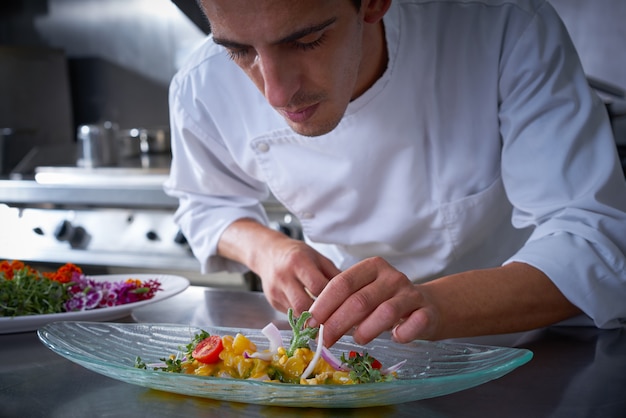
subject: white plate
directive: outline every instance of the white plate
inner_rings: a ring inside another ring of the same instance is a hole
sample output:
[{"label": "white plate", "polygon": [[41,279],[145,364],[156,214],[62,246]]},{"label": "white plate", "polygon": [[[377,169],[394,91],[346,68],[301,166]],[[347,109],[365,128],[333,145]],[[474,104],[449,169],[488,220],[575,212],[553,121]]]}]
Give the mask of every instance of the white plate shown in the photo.
[{"label": "white plate", "polygon": [[139,307],[158,302],[173,296],[185,290],[189,285],[188,279],[179,276],[156,274],[117,274],[113,275],[105,275],[87,276],[91,279],[103,282],[117,282],[132,278],[144,281],[155,279],[160,280],[161,288],[152,299],[116,306],[76,312],[68,312],[53,314],[29,315],[10,317],[0,317],[0,334],[33,331],[48,323],[59,321],[106,321],[121,318],[128,315],[133,310]]}]

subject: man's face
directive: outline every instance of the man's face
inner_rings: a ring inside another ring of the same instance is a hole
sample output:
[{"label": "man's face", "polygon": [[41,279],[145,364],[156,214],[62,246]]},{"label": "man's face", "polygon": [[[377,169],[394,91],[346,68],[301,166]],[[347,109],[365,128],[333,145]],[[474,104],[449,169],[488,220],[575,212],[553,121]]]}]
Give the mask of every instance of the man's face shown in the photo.
[{"label": "man's face", "polygon": [[271,106],[281,114],[293,130],[302,135],[315,136],[330,132],[340,121],[350,100],[356,97],[373,82],[363,75],[364,33],[362,16],[348,0],[203,0],[203,6],[209,19],[214,40],[226,48],[231,58],[249,77],[263,94]]}]

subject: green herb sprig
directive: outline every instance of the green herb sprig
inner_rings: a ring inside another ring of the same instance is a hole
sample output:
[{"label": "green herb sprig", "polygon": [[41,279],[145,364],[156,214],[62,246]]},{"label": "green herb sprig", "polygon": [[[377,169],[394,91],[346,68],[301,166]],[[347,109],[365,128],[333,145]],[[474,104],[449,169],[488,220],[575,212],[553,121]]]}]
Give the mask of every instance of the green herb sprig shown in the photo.
[{"label": "green herb sprig", "polygon": [[319,328],[307,327],[305,325],[307,320],[312,317],[311,313],[307,311],[303,312],[300,317],[294,317],[293,313],[293,309],[289,308],[288,313],[288,320],[293,332],[290,344],[286,351],[289,358],[294,355],[296,349],[301,348],[309,348],[309,342],[316,338]]}]

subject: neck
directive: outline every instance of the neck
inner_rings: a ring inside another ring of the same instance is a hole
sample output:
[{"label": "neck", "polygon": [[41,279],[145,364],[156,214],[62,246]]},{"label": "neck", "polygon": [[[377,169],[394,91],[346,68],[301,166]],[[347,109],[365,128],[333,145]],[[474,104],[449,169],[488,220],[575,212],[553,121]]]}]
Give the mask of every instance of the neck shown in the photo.
[{"label": "neck", "polygon": [[354,100],[370,88],[383,74],[387,68],[388,60],[388,53],[386,44],[385,33],[382,19],[375,24],[366,24],[363,34],[363,47],[364,45],[363,58],[361,64],[361,74],[352,99]]}]

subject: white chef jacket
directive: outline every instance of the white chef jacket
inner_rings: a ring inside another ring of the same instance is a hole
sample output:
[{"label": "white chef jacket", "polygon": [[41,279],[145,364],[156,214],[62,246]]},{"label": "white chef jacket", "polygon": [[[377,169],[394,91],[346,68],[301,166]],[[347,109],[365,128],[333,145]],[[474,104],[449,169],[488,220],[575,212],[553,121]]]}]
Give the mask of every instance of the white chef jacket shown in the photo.
[{"label": "white chef jacket", "polygon": [[389,58],[385,73],[368,91],[350,103],[343,119],[334,131],[314,138],[296,134],[210,36],[172,80],[170,92],[173,162],[165,191],[181,200],[176,219],[205,271],[243,271],[245,267],[215,255],[221,233],[236,219],[245,217],[268,222],[260,202],[272,195],[300,220],[306,241],[344,269],[369,256],[382,256],[416,283],[467,269],[492,267],[513,261],[525,262],[543,271],[566,296],[601,327],[617,326],[626,316],[626,188],[604,106],[588,86],[574,48],[554,10],[544,0],[395,0],[383,20]]}]

